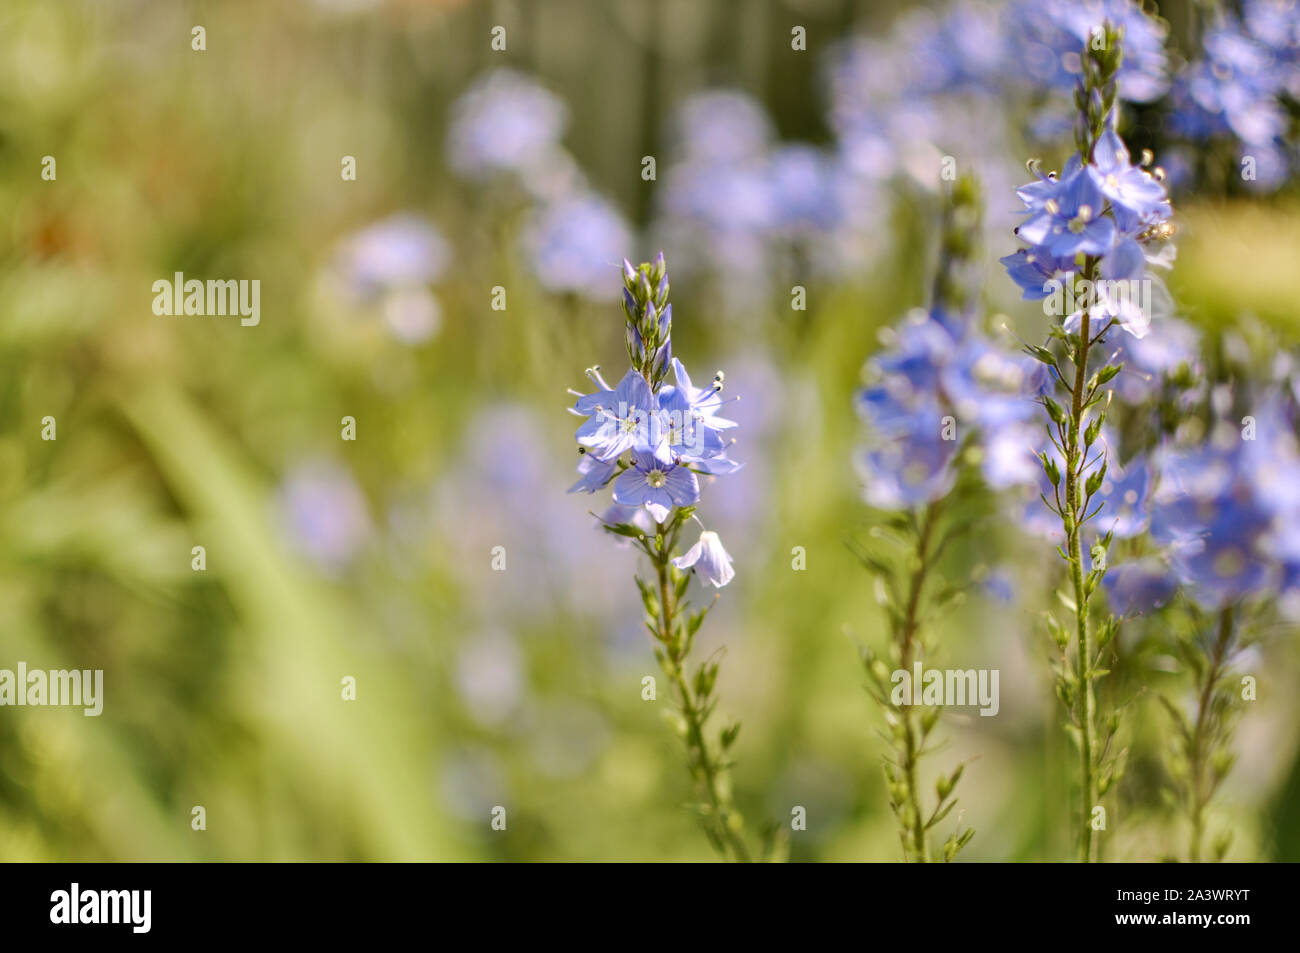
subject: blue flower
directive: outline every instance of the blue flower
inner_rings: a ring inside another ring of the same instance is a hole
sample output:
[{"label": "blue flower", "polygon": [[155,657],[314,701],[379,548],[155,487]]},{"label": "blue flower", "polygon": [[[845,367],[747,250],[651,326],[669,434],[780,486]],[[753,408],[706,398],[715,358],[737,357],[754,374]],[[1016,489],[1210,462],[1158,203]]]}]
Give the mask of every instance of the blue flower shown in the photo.
[{"label": "blue flower", "polygon": [[[1173,305],[1162,283],[1151,274],[1150,267],[1168,267],[1175,253],[1164,224],[1172,214],[1164,184],[1148,171],[1131,163],[1127,147],[1111,127],[1100,134],[1088,163],[1073,155],[1060,178],[1036,172],[1036,180],[1016,190],[1029,213],[1015,234],[1030,247],[999,259],[1026,300],[1047,299],[1046,309],[1062,317],[1065,330],[1076,334],[1086,310],[1099,325],[1112,321],[1134,336],[1144,337],[1154,319],[1167,316]],[[1100,259],[1090,281],[1076,283],[1073,278],[1080,254]]]},{"label": "blue flower", "polygon": [[575,406],[575,412],[581,407],[591,408],[588,421],[579,428],[576,435],[578,443],[589,450],[597,460],[614,461],[623,453],[632,450],[663,456],[666,452],[654,421],[657,402],[645,377],[630,368],[614,391],[605,391],[599,396],[608,395],[608,403],[592,401],[599,395],[584,395]]},{"label": "blue flower", "polygon": [[368,300],[390,291],[426,285],[438,280],[445,271],[451,259],[451,247],[434,226],[415,215],[399,213],[350,235],[341,245],[337,258],[339,267],[350,291],[358,298]]},{"label": "blue flower", "polygon": [[1286,116],[1276,98],[1286,82],[1277,60],[1268,49],[1244,34],[1236,21],[1229,18],[1205,34],[1203,41],[1205,59],[1192,65],[1183,81],[1188,97],[1203,111],[1212,127],[1221,123],[1245,144],[1254,145],[1276,141],[1286,130]]},{"label": "blue flower", "polygon": [[500,173],[524,175],[535,171],[549,159],[567,125],[568,111],[562,101],[528,77],[513,70],[500,69],[477,80],[454,104],[447,139],[450,165],[460,174],[472,179],[484,179]]},{"label": "blue flower", "polygon": [[1152,524],[1153,537],[1168,547],[1172,564],[1193,599],[1211,610],[1274,589],[1279,581],[1280,566],[1269,548],[1277,528],[1270,502],[1257,493],[1246,448],[1233,427],[1220,426],[1209,446],[1188,450],[1165,449],[1160,456],[1161,479],[1156,492]]},{"label": "blue flower", "polygon": [[[1113,129],[1107,129],[1096,142],[1087,172],[1100,191],[1111,201],[1118,225],[1122,232],[1130,234],[1154,223],[1167,220],[1172,213],[1165,186],[1146,170],[1131,163],[1127,147]],[[1141,256],[1140,248],[1133,242],[1133,246]]]},{"label": "blue flower", "polygon": [[[871,383],[854,397],[858,412],[872,427],[872,444],[859,459],[859,467],[868,479],[868,495],[878,506],[887,506],[886,500],[909,501],[936,499],[951,487],[949,464],[960,442],[969,435],[985,445],[982,468],[990,487],[1000,488],[1034,482],[1037,464],[1028,449],[1038,432],[1026,433],[1022,427],[1038,410],[1033,399],[1047,384],[1046,368],[1034,359],[1004,351],[960,318],[940,310],[914,310],[891,335],[890,348],[868,361],[867,372]],[[906,468],[906,473],[887,474],[889,467]]]},{"label": "blue flower", "polygon": [[677,410],[692,423],[702,428],[717,431],[732,429],[738,425],[733,421],[719,416],[718,412],[723,405],[721,377],[716,378],[708,388],[695,388],[683,363],[675,357],[671,360],[676,386],[665,386],[660,393],[660,406],[663,411]]},{"label": "blue flower", "polygon": [[604,487],[618,470],[617,460],[605,461],[600,460],[590,453],[584,453],[578,467],[580,478],[566,491],[570,493],[578,492],[595,493]]},{"label": "blue flower", "polygon": [[1143,615],[1165,606],[1177,591],[1178,581],[1168,567],[1159,558],[1148,558],[1110,567],[1103,579],[1112,611],[1121,616]]},{"label": "blue flower", "polygon": [[725,586],[735,576],[730,556],[726,551],[717,533],[708,530],[702,531],[697,542],[682,556],[672,559],[672,564],[681,570],[693,568],[700,575],[704,582],[718,588]]},{"label": "blue flower", "polygon": [[1009,276],[1022,290],[1022,300],[1040,300],[1048,297],[1052,292],[1052,282],[1061,278],[1068,270],[1067,265],[1072,263],[1062,262],[1040,248],[1030,250],[1020,249],[1009,255],[1001,257],[999,261],[1007,270]]},{"label": "blue flower", "polygon": [[1117,396],[1127,404],[1134,405],[1145,403],[1158,394],[1166,377],[1183,365],[1194,366],[1198,357],[1198,332],[1191,325],[1173,318],[1161,322],[1160,333],[1139,338],[1131,335],[1125,335],[1115,342],[1115,350],[1111,362],[1122,364],[1122,369],[1113,383]]},{"label": "blue flower", "polygon": [[1031,205],[1029,216],[1017,230],[1017,235],[1037,250],[1043,249],[1054,258],[1067,258],[1078,254],[1101,255],[1110,250],[1116,236],[1116,222],[1105,214],[1105,197],[1091,175],[1080,166],[1062,179],[1040,205]]},{"label": "blue flower", "polygon": [[1095,519],[1099,532],[1112,532],[1117,539],[1132,538],[1144,532],[1150,521],[1148,498],[1150,477],[1148,464],[1139,456],[1122,465],[1117,454],[1108,453],[1109,464],[1100,488],[1093,498],[1093,506],[1102,505]]},{"label": "blue flower", "polygon": [[762,104],[744,91],[717,89],[694,94],[682,103],[675,116],[676,135],[680,149],[687,160],[729,163],[758,156],[764,153],[773,136],[772,124]]},{"label": "blue flower", "polygon": [[1205,526],[1201,534],[1177,540],[1171,548],[1173,565],[1195,600],[1207,609],[1216,610],[1238,601],[1274,589],[1278,580],[1278,566],[1263,555],[1261,542],[1270,525],[1266,515],[1253,507],[1232,505]]},{"label": "blue flower", "polygon": [[533,271],[540,283],[550,291],[560,293],[572,292],[594,301],[608,301],[616,297],[616,286],[611,279],[623,252],[632,242],[631,230],[620,213],[607,202],[594,194],[578,193],[559,198],[538,210],[526,228],[523,239]]},{"label": "blue flower", "polygon": [[[672,356],[671,339],[673,323],[666,266],[661,253],[654,261],[635,268],[625,259],[622,266],[628,353],[632,365],[613,389],[595,367],[586,372],[595,388],[591,393],[570,392],[577,398],[569,412],[586,419],[576,431],[576,439],[584,454],[578,466],[579,477],[569,491],[595,493],[612,481],[614,504],[648,511],[658,523],[664,522],[673,508],[694,505],[700,497],[698,474],[717,476],[733,473],[742,465],[726,456],[732,441],[726,434],[738,425],[721,415],[723,375],[720,371],[708,387],[696,387],[682,362]],[[668,384],[665,377],[670,366],[676,383]]]},{"label": "blue flower", "polygon": [[1294,0],[1245,0],[1243,7],[1243,19],[1248,33],[1271,52],[1277,58],[1284,86],[1293,98],[1300,99],[1300,13]]},{"label": "blue flower", "polygon": [[1128,0],[1015,0],[1008,9],[1008,17],[1019,48],[1018,57],[1033,85],[1045,84],[1067,93],[1074,88],[1082,72],[1081,51],[1085,43],[1093,39],[1093,32],[1107,20],[1124,30],[1124,57],[1117,78],[1120,97],[1131,102],[1151,102],[1162,96],[1168,87],[1168,59],[1165,49],[1166,26],[1163,22],[1145,14],[1141,4]]},{"label": "blue flower", "polygon": [[695,504],[700,496],[698,480],[690,469],[660,460],[648,453],[638,452],[633,454],[633,466],[623,472],[614,482],[613,498],[616,503],[632,506],[643,505],[659,524],[665,521],[671,509]]},{"label": "blue flower", "polygon": [[320,569],[335,575],[342,573],[356,557],[372,531],[364,495],[346,468],[329,461],[312,461],[294,467],[286,476],[278,492],[278,501],[283,525],[291,547],[308,558]]},{"label": "blue flower", "polygon": [[1041,393],[1047,383],[1047,367],[1030,356],[1006,351],[971,330],[950,355],[940,373],[942,393],[958,419],[969,422],[987,433],[1035,417],[1038,408],[1031,396]]},{"label": "blue flower", "polygon": [[944,439],[942,421],[938,415],[922,414],[914,418],[910,432],[881,446],[863,451],[858,458],[858,469],[864,484],[863,493],[867,503],[881,509],[907,509],[943,498],[951,490],[956,478],[953,463],[957,447],[957,441]]}]

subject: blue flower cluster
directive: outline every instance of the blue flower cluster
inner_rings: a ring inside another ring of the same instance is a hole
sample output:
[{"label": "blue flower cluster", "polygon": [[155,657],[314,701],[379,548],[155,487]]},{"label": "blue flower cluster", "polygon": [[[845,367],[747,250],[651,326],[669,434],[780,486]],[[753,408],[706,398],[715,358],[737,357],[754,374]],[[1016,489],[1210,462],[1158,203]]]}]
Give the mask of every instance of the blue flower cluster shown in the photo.
[{"label": "blue flower cluster", "polygon": [[612,299],[607,278],[609,263],[616,262],[633,242],[632,229],[614,205],[590,188],[578,163],[559,142],[568,125],[568,109],[559,98],[523,74],[502,68],[480,78],[454,103],[447,135],[448,164],[461,176],[480,183],[515,185],[514,192],[531,206],[521,240],[524,254],[539,282],[550,292],[575,294],[596,301]]},{"label": "blue flower cluster", "polygon": [[[1078,304],[1060,315],[1067,331],[1074,331],[1084,308],[1089,308],[1094,320],[1116,323],[1138,338],[1145,336],[1152,320],[1157,295],[1150,290],[1160,284],[1148,267],[1166,265],[1172,261],[1171,229],[1167,224],[1172,212],[1161,174],[1132,163],[1128,149],[1112,127],[1102,132],[1086,164],[1077,154],[1072,156],[1061,175],[1039,173],[1038,179],[1016,191],[1028,212],[1015,234],[1028,246],[1000,260],[1027,300],[1046,299],[1061,290],[1079,291]],[[1072,278],[1087,258],[1096,260],[1101,280],[1077,290]]]},{"label": "blue flower cluster", "polygon": [[1300,99],[1300,8],[1291,0],[1254,0],[1245,5],[1244,21],[1222,14],[1202,35],[1202,55],[1184,68],[1173,87],[1172,129],[1182,137],[1198,143],[1217,138],[1234,140],[1240,145],[1243,180],[1251,187],[1273,190],[1283,183],[1294,166],[1295,156],[1285,140],[1290,121],[1282,102],[1284,93]]},{"label": "blue flower cluster", "polygon": [[[675,509],[692,507],[700,500],[700,478],[732,473],[741,466],[726,455],[732,440],[725,434],[737,424],[721,415],[723,378],[721,371],[707,387],[695,387],[684,366],[672,353],[672,305],[668,302],[669,282],[662,252],[653,262],[634,267],[625,259],[623,269],[627,348],[631,367],[615,387],[608,386],[596,367],[587,372],[597,390],[577,396],[571,412],[586,419],[575,433],[582,457],[578,467],[580,478],[569,490],[596,493],[612,480],[614,508],[602,518],[607,527],[628,525],[649,533],[653,528],[639,523],[642,512],[661,527]],[[732,576],[730,560],[716,533],[704,531],[698,544],[673,562],[681,569],[695,567],[705,580],[721,588]],[[674,383],[666,383],[671,369]]]},{"label": "blue flower cluster", "polygon": [[547,162],[553,161],[568,123],[568,109],[564,102],[523,74],[509,69],[499,69],[480,78],[453,104],[447,138],[448,158],[453,170],[466,177],[485,180],[501,175],[516,175],[525,186],[548,178]]},{"label": "blue flower cluster", "polygon": [[810,144],[778,142],[762,103],[740,90],[715,89],[690,96],[676,109],[673,122],[675,158],[663,174],[663,188],[659,194],[654,229],[663,241],[690,251],[689,259],[721,279],[724,303],[731,313],[748,314],[770,292],[775,262],[796,248],[812,266],[826,272],[835,270],[851,257],[851,243],[838,241],[844,227],[862,205],[830,155]]},{"label": "blue flower cluster", "polygon": [[1033,481],[1038,464],[1025,450],[1038,430],[1031,423],[1038,410],[1033,397],[1047,385],[1046,368],[1030,357],[1004,351],[982,334],[973,321],[935,309],[914,311],[891,336],[890,347],[867,363],[868,385],[857,394],[855,407],[872,428],[872,443],[857,456],[867,502],[881,509],[903,509],[935,501],[947,495],[955,483],[958,451],[978,439],[982,472],[986,482],[996,490]]},{"label": "blue flower cluster", "polygon": [[1294,412],[1278,393],[1272,396],[1249,419],[1249,429],[1221,422],[1206,445],[1188,448],[1170,444],[1156,456],[1161,476],[1153,501],[1152,537],[1165,547],[1174,573],[1191,598],[1206,609],[1218,609],[1241,600],[1300,589],[1300,549],[1293,531],[1300,513],[1300,453],[1296,445]]},{"label": "blue flower cluster", "polygon": [[1127,0],[1014,0],[1007,11],[1015,44],[1015,61],[1027,72],[1031,83],[1071,92],[1082,75],[1081,48],[1092,42],[1101,24],[1109,22],[1123,31],[1124,57],[1116,78],[1120,98],[1130,102],[1150,102],[1161,97],[1169,87],[1168,57],[1165,48],[1167,28],[1164,23],[1148,15],[1139,1]]}]

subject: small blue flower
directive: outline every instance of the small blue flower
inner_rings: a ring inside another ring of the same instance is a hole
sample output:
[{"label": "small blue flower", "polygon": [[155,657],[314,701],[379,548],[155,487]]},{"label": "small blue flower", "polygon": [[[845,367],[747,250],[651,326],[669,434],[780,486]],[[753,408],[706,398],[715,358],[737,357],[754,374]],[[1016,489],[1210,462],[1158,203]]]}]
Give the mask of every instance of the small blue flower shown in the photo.
[{"label": "small blue flower", "polygon": [[686,467],[664,462],[648,453],[637,452],[633,455],[633,466],[622,473],[614,482],[613,498],[616,503],[632,506],[643,505],[657,522],[664,522],[672,508],[693,505],[700,499],[699,485],[695,474]]},{"label": "small blue flower", "polygon": [[1154,223],[1167,220],[1172,213],[1165,186],[1146,170],[1131,163],[1127,147],[1113,129],[1107,129],[1095,144],[1091,162],[1087,167],[1088,174],[1096,186],[1111,202],[1120,231],[1130,234]]},{"label": "small blue flower", "polygon": [[613,461],[630,449],[662,456],[666,454],[655,421],[656,400],[645,377],[630,368],[615,390],[609,393],[608,404],[598,402],[593,406],[590,398],[597,395],[585,395],[578,400],[580,405],[593,408],[589,418],[577,431],[577,441],[600,461]]},{"label": "small blue flower", "polygon": [[1166,377],[1183,365],[1194,367],[1198,357],[1198,332],[1191,325],[1173,318],[1162,321],[1160,333],[1137,338],[1131,335],[1121,336],[1115,343],[1115,352],[1111,362],[1122,364],[1122,369],[1113,383],[1118,398],[1131,405],[1147,402],[1158,394]]},{"label": "small blue flower", "polygon": [[[721,415],[724,376],[720,370],[708,387],[696,387],[682,362],[671,355],[673,319],[666,265],[662,253],[654,261],[635,267],[623,260],[623,303],[630,367],[616,387],[610,387],[596,367],[586,372],[595,388],[591,393],[570,392],[577,398],[569,412],[586,419],[576,432],[577,443],[585,452],[578,466],[579,477],[569,492],[598,492],[612,481],[614,506],[604,523],[637,523],[627,514],[637,512],[651,516],[656,523],[669,522],[675,508],[695,506],[700,497],[699,475],[714,477],[736,472],[741,465],[727,456],[736,422]],[[674,384],[667,383],[667,371],[672,368]]]},{"label": "small blue flower", "polygon": [[558,293],[574,293],[593,301],[609,301],[616,297],[616,286],[611,280],[622,251],[632,243],[632,233],[624,218],[612,205],[594,194],[577,193],[554,200],[537,211],[525,230],[523,240],[534,273],[541,284],[550,291]]},{"label": "small blue flower", "polygon": [[682,556],[672,559],[672,564],[682,571],[693,567],[705,583],[721,588],[731,581],[734,575],[731,559],[716,532],[702,531],[697,542]]},{"label": "small blue flower", "polygon": [[420,217],[401,212],[350,235],[341,245],[337,257],[338,267],[350,291],[360,300],[370,300],[387,292],[426,285],[437,281],[446,270],[452,258],[450,245],[435,227]]},{"label": "small blue flower", "polygon": [[1177,590],[1178,582],[1168,566],[1156,558],[1148,558],[1110,567],[1103,579],[1112,611],[1121,616],[1146,615],[1167,604]]},{"label": "small blue flower", "polygon": [[1060,279],[1067,271],[1067,265],[1072,263],[1061,262],[1041,248],[1036,248],[1031,250],[1020,249],[1009,255],[1001,257],[999,261],[1007,270],[1009,276],[1022,290],[1022,300],[1040,300],[1048,297],[1052,292],[1052,282]]},{"label": "small blue flower", "polygon": [[447,136],[450,165],[460,174],[472,179],[485,179],[500,173],[526,174],[537,171],[552,155],[568,123],[568,110],[560,99],[523,74],[509,69],[500,69],[477,80],[454,104]]},{"label": "small blue flower", "polygon": [[864,451],[858,457],[858,470],[864,484],[863,493],[867,503],[881,509],[907,509],[943,498],[951,490],[956,478],[956,472],[953,466],[957,443],[943,438],[941,419],[936,415],[924,415],[915,419],[911,432],[881,446]]},{"label": "small blue flower", "polygon": [[1043,199],[1040,207],[1031,206],[1031,214],[1017,230],[1017,235],[1036,249],[1044,249],[1054,258],[1072,257],[1077,254],[1101,255],[1110,250],[1115,240],[1116,226],[1114,219],[1104,215],[1106,198],[1091,176],[1081,166],[1060,181],[1050,196]]},{"label": "small blue flower", "polygon": [[598,460],[592,453],[584,453],[578,467],[580,478],[569,488],[568,493],[581,492],[594,493],[603,488],[615,474],[618,470],[617,460],[607,461]]},{"label": "small blue flower", "polygon": [[1163,450],[1160,456],[1161,479],[1156,491],[1152,525],[1152,537],[1168,547],[1172,564],[1192,598],[1207,609],[1216,609],[1240,600],[1274,590],[1280,580],[1281,567],[1271,549],[1277,526],[1269,501],[1257,494],[1244,442],[1228,427],[1220,427],[1209,446],[1190,450]]}]

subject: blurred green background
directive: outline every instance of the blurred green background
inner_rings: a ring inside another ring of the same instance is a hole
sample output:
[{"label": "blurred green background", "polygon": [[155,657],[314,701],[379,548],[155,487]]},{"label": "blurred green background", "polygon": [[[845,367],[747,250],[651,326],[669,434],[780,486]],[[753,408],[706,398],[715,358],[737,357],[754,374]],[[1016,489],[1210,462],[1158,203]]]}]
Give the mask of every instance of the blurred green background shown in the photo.
[{"label": "blurred green background", "polygon": [[[623,357],[618,306],[546,290],[516,253],[523,202],[504,185],[468,183],[448,169],[444,139],[452,102],[483,72],[503,64],[535,77],[569,105],[565,145],[595,187],[639,229],[652,221],[656,185],[640,178],[642,155],[669,155],[671,110],[689,93],[718,84],[744,89],[765,103],[781,139],[828,141],[816,50],[855,29],[883,29],[902,4],[818,0],[174,3],[5,1],[0,18],[0,667],[103,668],[106,699],[99,719],[71,709],[0,709],[0,860],[707,860],[713,856],[691,817],[681,750],[661,718],[668,701],[641,701],[641,677],[657,673],[633,584],[634,556],[592,529],[590,498],[565,495],[575,458],[567,392],[595,362],[617,377]],[[809,283],[809,312],[791,315],[785,295],[741,316],[725,315],[708,281],[675,282],[676,348],[701,380],[723,366],[739,405],[742,489],[706,488],[701,511],[722,528],[739,572],[700,634],[703,654],[726,645],[720,688],[725,713],[743,719],[734,775],[741,807],[752,822],[807,808],[808,830],[791,836],[792,860],[898,860],[898,840],[880,780],[878,714],[864,691],[855,643],[884,637],[869,578],[844,543],[869,525],[849,458],[861,432],[850,399],[880,329],[925,300],[937,206],[900,189],[878,259],[850,281]],[[972,541],[950,564],[973,578],[1011,566],[1019,596],[1012,605],[974,597],[941,624],[950,662],[1001,669],[1001,717],[953,716],[946,762],[969,757],[960,806],[978,831],[964,858],[1049,861],[1070,856],[1070,770],[1040,617],[1054,572],[1036,544],[1003,530]],[[1248,321],[1293,347],[1300,218],[1288,197],[1191,199],[1179,205],[1180,259],[1170,285],[1185,315],[1208,330]],[[1232,859],[1300,858],[1300,717],[1294,631],[1278,632],[1238,738],[1239,763],[1216,809],[1236,830]],[[437,330],[415,345],[391,335],[376,308],[335,293],[328,279],[347,236],[399,212],[437,224],[452,263],[436,281]],[[1115,806],[1107,859],[1154,859],[1175,843],[1158,794],[1163,724],[1157,706],[1139,698],[1130,777]],[[154,315],[152,282],[174,274],[261,279],[261,322]],[[793,23],[808,27],[809,54],[789,50]],[[493,25],[508,27],[508,52],[489,49]],[[341,180],[341,156],[357,157],[357,181]],[[639,238],[626,255],[648,257],[660,244]],[[493,806],[508,808],[507,831],[490,829]],[[57,157],[57,180],[41,180],[42,156]],[[207,830],[191,830],[192,806],[206,807]],[[41,440],[43,417],[57,418],[57,441]],[[355,417],[357,440],[340,440],[342,417]],[[206,51],[191,50],[193,25],[206,27]],[[507,571],[492,571],[492,547],[505,546]],[[794,546],[807,549],[807,571],[791,570]],[[207,571],[190,568],[195,545],[206,547]],[[343,677],[356,678],[357,700],[340,699]],[[492,287],[507,289],[506,310],[491,309]]]}]

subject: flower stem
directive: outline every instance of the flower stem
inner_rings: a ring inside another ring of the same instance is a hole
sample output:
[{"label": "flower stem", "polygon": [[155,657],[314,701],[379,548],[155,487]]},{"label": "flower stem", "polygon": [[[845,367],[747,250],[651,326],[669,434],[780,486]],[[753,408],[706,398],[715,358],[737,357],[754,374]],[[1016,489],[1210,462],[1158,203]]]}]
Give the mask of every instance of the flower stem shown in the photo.
[{"label": "flower stem", "polygon": [[1200,862],[1205,828],[1205,814],[1212,792],[1205,775],[1208,720],[1214,697],[1214,688],[1222,676],[1224,662],[1233,631],[1233,610],[1229,605],[1220,612],[1218,637],[1211,653],[1198,698],[1197,716],[1189,744],[1189,790],[1191,829],[1189,844],[1189,862]]},{"label": "flower stem", "polygon": [[[1085,586],[1082,550],[1082,524],[1084,516],[1080,483],[1083,477],[1086,451],[1081,445],[1090,335],[1090,316],[1086,307],[1082,313],[1080,330],[1075,352],[1075,373],[1065,450],[1066,462],[1066,536],[1076,615],[1076,675],[1078,683],[1075,718],[1080,734],[1081,798],[1081,825],[1079,860],[1085,863],[1095,861],[1097,846],[1092,827],[1092,810],[1095,804],[1097,790],[1094,753],[1097,747],[1095,690],[1092,666],[1092,648],[1088,614],[1088,593]],[[1092,280],[1095,268],[1091,261],[1085,269],[1085,280]]]},{"label": "flower stem", "polygon": [[[930,547],[939,507],[937,503],[932,503],[925,510],[917,536],[916,557],[916,568],[911,577],[901,626],[898,632],[900,667],[910,673],[916,652],[920,610],[924,586],[930,567]],[[917,861],[923,863],[930,862],[926,831],[926,820],[922,812],[917,781],[917,765],[920,754],[913,705],[902,706],[901,716],[904,728],[902,763],[908,794],[906,824]],[[920,687],[915,686],[913,700]]]},{"label": "flower stem", "polygon": [[661,525],[654,548],[647,547],[656,568],[659,603],[657,637],[665,649],[659,655],[662,669],[676,690],[684,723],[689,770],[705,795],[706,823],[712,838],[733,861],[750,863],[753,859],[744,837],[743,818],[733,803],[726,764],[711,749],[705,737],[705,726],[714,706],[706,692],[693,691],[685,672],[686,660],[693,640],[683,629],[675,596],[676,588],[671,579],[671,540]]}]

